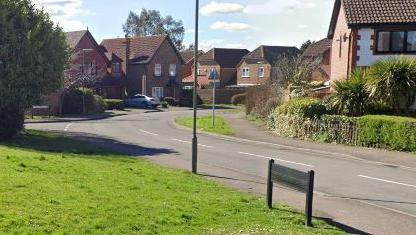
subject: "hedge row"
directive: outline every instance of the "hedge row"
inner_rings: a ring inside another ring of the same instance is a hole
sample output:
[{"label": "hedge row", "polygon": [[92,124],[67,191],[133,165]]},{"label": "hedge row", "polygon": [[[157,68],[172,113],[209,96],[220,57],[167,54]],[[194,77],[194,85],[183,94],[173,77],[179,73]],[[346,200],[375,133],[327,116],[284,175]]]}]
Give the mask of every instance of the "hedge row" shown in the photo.
[{"label": "hedge row", "polygon": [[313,140],[331,143],[335,143],[369,147],[385,148],[387,149],[401,151],[416,152],[416,119],[393,116],[387,116],[373,115],[356,118],[336,115],[324,115],[320,118],[305,118],[298,115],[282,115],[275,111],[269,118],[267,124],[269,128],[277,134],[284,137],[288,137]]},{"label": "hedge row", "polygon": [[104,101],[106,104],[108,110],[123,110],[125,107],[124,101],[119,99],[104,99]]}]

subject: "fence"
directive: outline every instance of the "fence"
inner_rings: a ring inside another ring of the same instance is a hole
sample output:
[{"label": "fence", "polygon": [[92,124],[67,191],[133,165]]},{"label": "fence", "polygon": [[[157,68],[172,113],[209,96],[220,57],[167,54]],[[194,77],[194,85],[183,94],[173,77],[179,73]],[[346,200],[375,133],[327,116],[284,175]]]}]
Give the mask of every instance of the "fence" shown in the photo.
[{"label": "fence", "polygon": [[304,139],[309,139],[326,142],[350,145],[359,145],[358,132],[359,134],[358,123],[355,118],[344,118],[337,116],[333,117],[329,116],[324,116],[320,119],[307,119],[296,116],[290,116],[278,115],[271,118],[268,123],[268,127],[277,134],[284,137],[288,137]]}]

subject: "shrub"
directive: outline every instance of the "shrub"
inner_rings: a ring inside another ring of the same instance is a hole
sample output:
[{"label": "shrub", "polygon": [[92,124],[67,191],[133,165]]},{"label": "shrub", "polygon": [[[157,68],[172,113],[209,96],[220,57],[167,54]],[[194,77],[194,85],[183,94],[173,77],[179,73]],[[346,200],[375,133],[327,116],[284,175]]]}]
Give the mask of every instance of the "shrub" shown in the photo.
[{"label": "shrub", "polygon": [[375,97],[379,101],[386,104],[398,113],[403,109],[406,109],[413,104],[416,93],[416,62],[415,60],[402,57],[392,57],[385,60],[381,60],[375,63],[370,69],[368,74],[367,85],[371,96]]},{"label": "shrub", "polygon": [[231,97],[231,103],[234,105],[240,105],[245,103],[246,97],[246,93],[241,93],[243,94],[237,94]]},{"label": "shrub", "polygon": [[334,85],[335,93],[331,96],[330,101],[332,108],[337,114],[349,116],[361,116],[368,113],[371,105],[369,94],[365,84],[365,78],[366,74],[363,69],[356,69],[349,79],[345,80],[336,81]]},{"label": "shrub", "polygon": [[166,109],[166,107],[167,109],[169,105],[168,102],[164,101],[161,102],[161,107]]},{"label": "shrub", "polygon": [[90,89],[86,89],[80,88],[78,89],[73,89],[69,91],[64,95],[63,106],[63,114],[69,115],[74,114],[83,114],[83,98],[85,103],[85,113],[89,114],[100,113],[105,111],[106,105],[104,101],[101,97],[97,95],[93,95],[93,91]]},{"label": "shrub", "polygon": [[277,107],[276,111],[278,115],[289,115],[298,116],[302,118],[318,118],[323,115],[328,113],[328,111],[326,107],[321,100],[308,98],[302,98],[300,99],[296,99],[289,101],[278,107]]},{"label": "shrub", "polygon": [[264,119],[272,112],[277,105],[282,103],[283,97],[283,91],[277,85],[270,81],[269,81],[264,84],[257,86],[251,87],[247,89],[245,102],[246,110],[247,115],[251,114],[259,117]]},{"label": "shrub", "polygon": [[370,115],[359,118],[359,141],[360,145],[368,147],[380,147],[394,150],[405,151],[409,151],[413,152],[416,151],[416,118],[409,118],[393,116],[374,115]]},{"label": "shrub", "polygon": [[176,100],[172,97],[165,97],[164,100],[169,106],[176,106],[177,104]]},{"label": "shrub", "polygon": [[0,108],[0,141],[4,141],[9,139],[15,136],[19,131],[23,130],[24,126],[24,111],[20,110],[14,106],[6,106],[8,107],[4,107]]},{"label": "shrub", "polygon": [[108,110],[124,110],[125,107],[124,102],[123,100],[115,99],[104,99],[104,101],[106,104]]}]

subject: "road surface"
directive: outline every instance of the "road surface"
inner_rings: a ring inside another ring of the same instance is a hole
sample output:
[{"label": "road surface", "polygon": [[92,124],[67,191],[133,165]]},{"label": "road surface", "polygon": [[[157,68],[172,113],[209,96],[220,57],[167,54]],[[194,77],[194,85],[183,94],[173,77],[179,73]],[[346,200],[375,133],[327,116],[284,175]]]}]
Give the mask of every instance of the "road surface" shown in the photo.
[{"label": "road surface", "polygon": [[[265,181],[267,173],[267,162],[269,158],[274,158],[278,164],[305,171],[312,170],[316,171],[315,185],[314,216],[322,218],[350,233],[361,234],[416,234],[416,168],[383,164],[378,162],[364,161],[353,156],[326,151],[292,147],[277,144],[203,134],[199,134],[199,172],[213,179],[222,181],[241,190],[265,195]],[[192,115],[191,110],[179,109],[175,111],[163,112],[140,110],[134,110],[120,116],[99,120],[31,124],[27,124],[27,128],[34,129],[59,131],[78,136],[84,135],[110,147],[123,148],[135,155],[146,157],[157,163],[177,168],[190,169],[191,151],[191,134],[189,130],[176,127],[173,121],[175,117]],[[275,188],[274,200],[280,203],[288,204],[300,210],[304,207],[304,195],[284,188]]]}]

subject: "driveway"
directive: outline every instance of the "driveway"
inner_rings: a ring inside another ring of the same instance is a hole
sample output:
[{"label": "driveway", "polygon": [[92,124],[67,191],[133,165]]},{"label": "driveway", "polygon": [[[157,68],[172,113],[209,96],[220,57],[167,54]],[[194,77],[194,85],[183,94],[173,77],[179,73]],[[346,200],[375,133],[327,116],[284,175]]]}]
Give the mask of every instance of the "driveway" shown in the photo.
[{"label": "driveway", "polygon": [[[199,173],[213,179],[218,180],[238,189],[264,196],[266,189],[265,182],[267,171],[267,160],[272,157],[280,164],[300,170],[314,170],[316,174],[316,182],[314,206],[314,216],[322,218],[348,232],[356,234],[413,234],[416,230],[416,168],[403,165],[386,164],[357,156],[353,152],[346,154],[329,145],[310,146],[306,141],[303,147],[284,143],[265,135],[263,140],[255,139],[230,138],[199,133]],[[173,121],[175,117],[192,115],[192,111],[187,109],[177,109],[173,111],[164,112],[147,110],[133,110],[114,117],[98,120],[89,120],[66,122],[27,124],[27,128],[32,129],[60,131],[78,137],[95,136],[89,139],[106,139],[96,143],[145,158],[162,165],[189,170],[191,166],[191,133],[188,129],[177,128]],[[287,204],[303,211],[305,199],[304,195],[282,187],[275,187],[275,202]],[[167,151],[152,152],[152,149],[158,150],[163,149]],[[200,115],[210,111],[200,111]],[[359,153],[365,156],[365,151]]]}]

